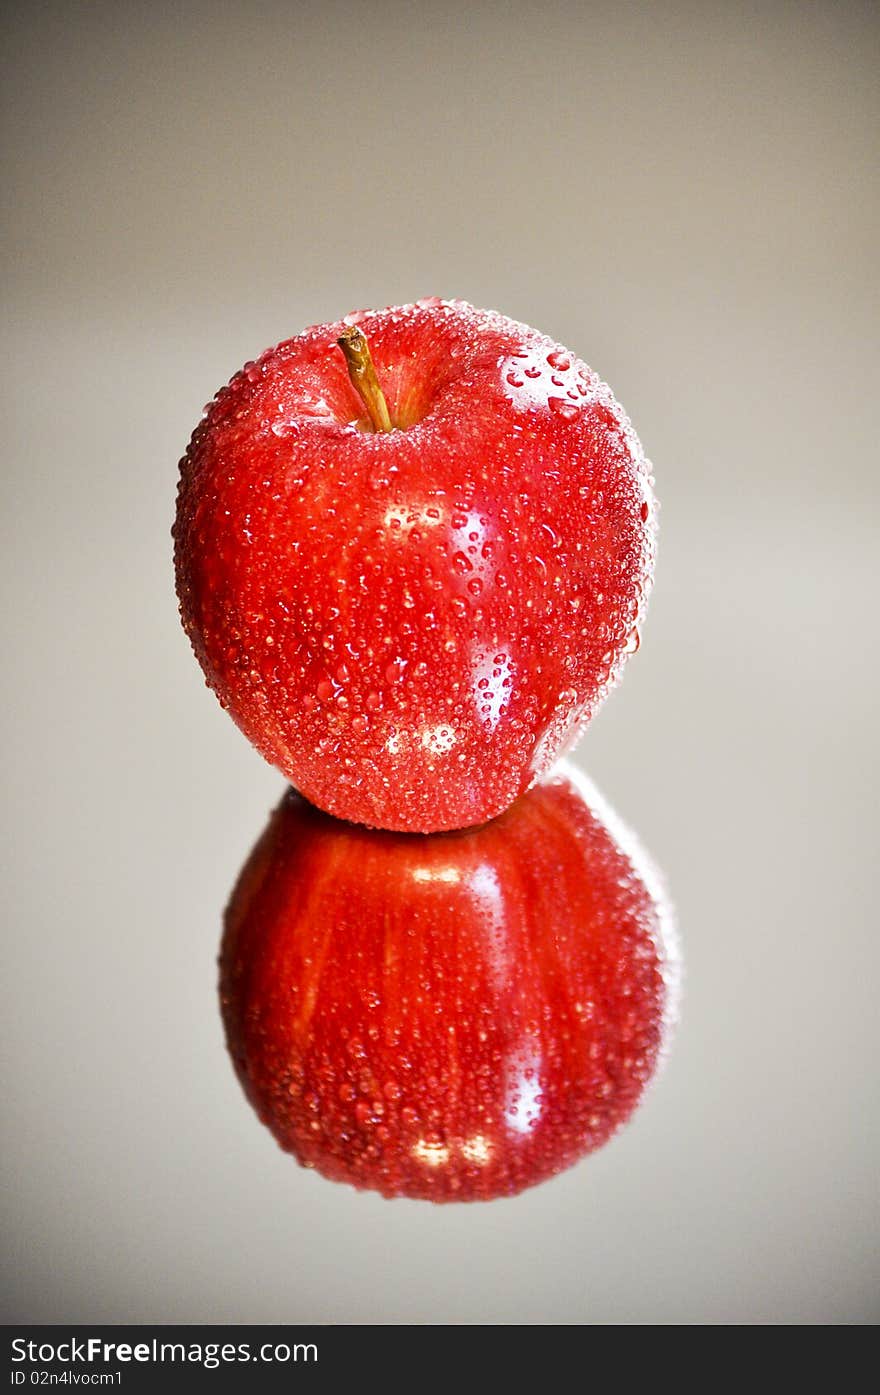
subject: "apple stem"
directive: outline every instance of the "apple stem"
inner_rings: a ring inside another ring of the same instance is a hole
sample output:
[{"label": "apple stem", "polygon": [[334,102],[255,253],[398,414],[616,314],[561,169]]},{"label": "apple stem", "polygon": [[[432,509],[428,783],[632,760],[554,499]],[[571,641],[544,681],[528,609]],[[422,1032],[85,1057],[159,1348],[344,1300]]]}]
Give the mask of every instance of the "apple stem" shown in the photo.
[{"label": "apple stem", "polygon": [[346,360],[350,379],[366,408],[375,431],[390,432],[393,428],[386,400],[380,386],[366,337],[358,327],[352,326],[345,329],[337,342]]}]

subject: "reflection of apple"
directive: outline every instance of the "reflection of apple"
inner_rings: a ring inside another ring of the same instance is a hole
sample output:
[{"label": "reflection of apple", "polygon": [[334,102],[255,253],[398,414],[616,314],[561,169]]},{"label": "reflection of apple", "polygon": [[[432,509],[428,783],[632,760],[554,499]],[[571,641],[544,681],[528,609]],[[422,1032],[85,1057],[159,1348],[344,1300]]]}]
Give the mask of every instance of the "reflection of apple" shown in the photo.
[{"label": "reflection of apple", "polygon": [[541,783],[496,821],[478,829],[427,837],[374,832],[333,821],[289,790],[244,867],[228,908],[221,957],[221,999],[229,1049],[247,1095],[282,1147],[326,1176],[385,1193],[440,1201],[486,1199],[516,1192],[561,1170],[605,1142],[633,1110],[656,1065],[671,1014],[675,972],[668,911],[648,861],[582,778],[569,771]]},{"label": "reflection of apple", "polygon": [[335,815],[371,826],[426,832],[478,824],[506,809],[574,741],[636,645],[654,562],[654,506],[648,467],[627,418],[595,374],[553,341],[522,325],[458,302],[430,301],[312,328],[248,365],[211,403],[182,463],[175,537],[181,615],[209,682],[244,732],[311,802]]}]

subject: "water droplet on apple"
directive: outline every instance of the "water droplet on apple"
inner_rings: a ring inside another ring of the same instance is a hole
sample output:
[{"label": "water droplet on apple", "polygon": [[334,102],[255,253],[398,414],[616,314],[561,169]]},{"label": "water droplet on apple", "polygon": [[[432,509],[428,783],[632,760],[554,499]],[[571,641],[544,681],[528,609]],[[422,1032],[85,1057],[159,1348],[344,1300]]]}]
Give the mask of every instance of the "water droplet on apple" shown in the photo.
[{"label": "water droplet on apple", "polygon": [[551,411],[564,420],[569,421],[575,420],[579,414],[578,408],[570,402],[563,398],[557,397],[550,397],[548,400],[548,405]]},{"label": "water droplet on apple", "polygon": [[568,370],[571,366],[571,360],[568,354],[562,351],[555,350],[547,355],[547,361],[551,367],[564,371]]}]

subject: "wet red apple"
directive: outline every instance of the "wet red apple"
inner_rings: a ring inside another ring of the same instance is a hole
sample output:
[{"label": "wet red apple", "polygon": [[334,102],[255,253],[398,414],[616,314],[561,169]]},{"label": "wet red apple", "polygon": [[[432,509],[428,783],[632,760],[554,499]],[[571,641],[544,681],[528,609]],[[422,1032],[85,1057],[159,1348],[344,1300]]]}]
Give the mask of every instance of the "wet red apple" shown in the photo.
[{"label": "wet red apple", "polygon": [[335,822],[289,790],[246,863],[228,907],[220,961],[222,1009],[230,1053],[248,1098],[283,1148],[326,1177],[392,1195],[443,1201],[488,1199],[515,1193],[565,1168],[606,1141],[632,1113],[657,1065],[673,1013],[677,969],[667,905],[648,860],[583,778],[568,772],[546,779],[494,822],[478,829],[429,836],[389,834]]},{"label": "wet red apple", "polygon": [[336,816],[375,827],[426,832],[479,824],[503,811],[570,747],[617,677],[627,653],[635,649],[652,576],[655,510],[648,467],[630,423],[604,383],[568,350],[527,326],[459,302],[432,300],[317,326],[250,362],[210,404],[182,462],[174,545],[181,616],[209,683],[248,738],[309,800]]}]

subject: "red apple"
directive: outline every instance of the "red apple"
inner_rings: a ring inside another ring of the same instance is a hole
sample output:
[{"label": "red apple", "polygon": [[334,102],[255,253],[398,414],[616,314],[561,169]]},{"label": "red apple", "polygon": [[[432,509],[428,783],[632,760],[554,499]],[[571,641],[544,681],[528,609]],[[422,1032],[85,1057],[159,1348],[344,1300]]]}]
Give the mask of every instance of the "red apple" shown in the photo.
[{"label": "red apple", "polygon": [[560,1171],[603,1143],[630,1116],[656,1066],[672,1014],[676,970],[667,905],[646,857],[582,778],[570,772],[546,779],[494,822],[475,830],[429,836],[376,832],[332,820],[289,790],[247,862],[228,906],[220,960],[222,1009],[230,1052],[245,1092],[282,1147],[325,1176],[385,1194],[442,1201],[487,1199],[515,1193]]},{"label": "red apple", "polygon": [[309,800],[336,816],[383,828],[426,832],[478,824],[504,810],[568,748],[616,679],[627,651],[635,649],[654,564],[654,504],[647,464],[627,418],[598,376],[560,345],[522,324],[456,301],[429,300],[310,329],[250,362],[210,404],[181,464],[174,551],[182,618],[208,681],[245,734]]}]

